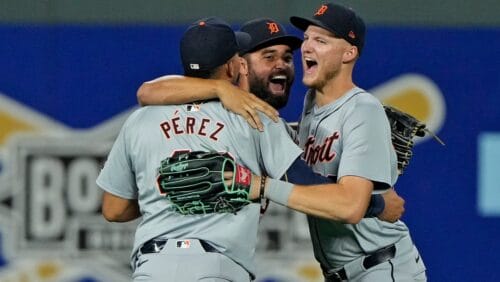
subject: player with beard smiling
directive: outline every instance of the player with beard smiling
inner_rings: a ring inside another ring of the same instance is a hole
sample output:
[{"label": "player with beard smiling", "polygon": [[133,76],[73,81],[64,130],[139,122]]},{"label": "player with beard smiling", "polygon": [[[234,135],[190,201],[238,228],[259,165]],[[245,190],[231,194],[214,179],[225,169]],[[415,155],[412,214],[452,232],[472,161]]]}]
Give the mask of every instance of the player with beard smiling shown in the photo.
[{"label": "player with beard smiling", "polygon": [[245,59],[241,62],[248,67],[247,79],[240,79],[240,84],[236,86],[226,81],[194,78],[172,75],[165,76],[143,83],[136,94],[141,105],[166,104],[176,104],[216,98],[220,99],[224,106],[234,112],[243,116],[253,128],[263,129],[257,111],[264,113],[274,120],[278,120],[279,112],[275,109],[281,109],[287,104],[294,78],[295,71],[293,59],[293,51],[299,48],[302,41],[297,37],[289,35],[281,24],[269,18],[260,18],[244,23],[240,30],[252,35],[252,42],[239,54]]},{"label": "player with beard smiling", "polygon": [[290,93],[291,87],[294,81],[295,73],[293,58],[293,51],[299,48],[301,44],[301,40],[296,37],[288,35],[283,27],[271,19],[257,19],[247,22],[242,26],[241,31],[251,34],[253,45],[241,54],[248,64],[248,79],[250,92],[256,94],[257,96],[277,109],[281,109],[287,104]]}]

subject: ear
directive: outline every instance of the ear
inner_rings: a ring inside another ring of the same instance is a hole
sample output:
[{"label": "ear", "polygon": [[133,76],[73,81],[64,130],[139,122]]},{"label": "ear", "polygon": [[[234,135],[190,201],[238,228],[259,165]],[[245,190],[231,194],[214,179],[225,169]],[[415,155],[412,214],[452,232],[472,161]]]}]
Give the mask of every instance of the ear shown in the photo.
[{"label": "ear", "polygon": [[248,75],[244,75],[240,74],[240,75],[237,82],[239,88],[248,92],[250,91],[249,81],[248,79]]},{"label": "ear", "polygon": [[248,77],[249,73],[248,67],[248,63],[246,59],[242,57],[240,57],[240,67],[239,71],[238,84],[239,88],[240,88],[246,91],[249,91],[250,88],[249,85]]},{"label": "ear", "polygon": [[237,58],[233,57],[225,64],[225,68],[227,77],[232,78],[237,77],[239,73],[240,66],[240,62],[239,57]]},{"label": "ear", "polygon": [[343,55],[343,63],[350,63],[356,60],[358,56],[358,49],[357,47],[353,45],[349,45],[346,49]]},{"label": "ear", "polygon": [[249,71],[248,70],[248,64],[246,59],[242,57],[240,57],[240,71],[239,71],[241,75],[246,76],[248,76]]}]

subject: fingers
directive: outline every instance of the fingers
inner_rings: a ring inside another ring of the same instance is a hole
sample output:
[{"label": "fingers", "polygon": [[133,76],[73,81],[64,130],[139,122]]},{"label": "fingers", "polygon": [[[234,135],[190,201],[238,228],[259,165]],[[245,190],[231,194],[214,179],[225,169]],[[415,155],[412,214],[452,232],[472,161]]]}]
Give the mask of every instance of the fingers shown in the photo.
[{"label": "fingers", "polygon": [[257,129],[262,132],[263,130],[263,125],[258,117],[254,118],[256,116],[249,114],[248,118],[246,118],[246,120],[252,128]]},{"label": "fingers", "polygon": [[263,113],[273,120],[274,122],[278,122],[279,120],[279,112],[274,108],[270,105],[257,97],[255,95],[251,94],[249,97],[252,99],[252,103],[254,103],[254,109],[259,111]]},{"label": "fingers", "polygon": [[263,126],[261,122],[260,124],[260,118],[257,122],[250,113],[251,111],[252,110],[246,107],[245,107],[242,112],[236,113],[239,114],[247,121],[247,122],[252,128],[257,129],[260,131],[263,131]]},{"label": "fingers", "polygon": [[224,174],[224,180],[230,180],[232,181],[234,173],[231,171],[224,171],[223,176]]},{"label": "fingers", "polygon": [[[216,91],[224,107],[229,110],[244,117],[251,127],[258,130],[263,131],[264,127],[258,113],[261,112],[267,116],[275,122],[279,122],[279,112],[270,105],[253,94],[237,88],[233,85],[220,84],[223,90]],[[226,93],[231,93],[231,95],[226,95]]]},{"label": "fingers", "polygon": [[252,128],[257,129],[260,131],[263,131],[263,125],[257,112],[252,106],[247,105],[245,108],[245,118],[247,121],[252,127]]},{"label": "fingers", "polygon": [[258,111],[262,112],[268,116],[276,122],[278,122],[279,119],[273,107],[272,110],[261,105],[255,104],[254,105],[246,104],[244,107],[244,112],[242,113],[241,114],[250,125],[252,128],[257,129],[260,131],[264,131],[264,127],[260,117],[259,116]]},{"label": "fingers", "polygon": [[231,171],[225,171],[223,175],[224,177],[224,181],[225,185],[229,187],[232,186],[233,182],[233,172]]},{"label": "fingers", "polygon": [[393,223],[400,219],[403,215],[405,211],[404,205],[406,201],[398,195],[393,188],[387,190],[384,194],[382,194],[385,203],[385,207],[381,214],[377,217],[381,220]]},{"label": "fingers", "polygon": [[248,98],[245,102],[245,118],[250,125],[254,128],[258,129],[259,131],[263,131],[263,124],[259,116],[258,112],[262,112],[270,118],[275,122],[279,122],[279,112],[271,106],[262,100],[258,98],[255,95],[251,94],[246,97]]}]

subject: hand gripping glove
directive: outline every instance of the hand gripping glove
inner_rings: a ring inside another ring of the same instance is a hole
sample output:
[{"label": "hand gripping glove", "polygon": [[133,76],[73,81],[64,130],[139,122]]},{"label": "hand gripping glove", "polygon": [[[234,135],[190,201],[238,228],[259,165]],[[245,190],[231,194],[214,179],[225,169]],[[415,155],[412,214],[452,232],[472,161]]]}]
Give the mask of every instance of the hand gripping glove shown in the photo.
[{"label": "hand gripping glove", "polygon": [[[252,201],[248,200],[252,174],[247,168],[237,165],[232,157],[227,153],[193,151],[195,152],[186,152],[177,154],[162,161],[158,170],[158,175],[157,182],[160,190],[173,205],[177,212],[184,215],[216,213],[235,213]],[[224,181],[224,171],[233,171],[233,180],[230,186],[226,185]]]}]

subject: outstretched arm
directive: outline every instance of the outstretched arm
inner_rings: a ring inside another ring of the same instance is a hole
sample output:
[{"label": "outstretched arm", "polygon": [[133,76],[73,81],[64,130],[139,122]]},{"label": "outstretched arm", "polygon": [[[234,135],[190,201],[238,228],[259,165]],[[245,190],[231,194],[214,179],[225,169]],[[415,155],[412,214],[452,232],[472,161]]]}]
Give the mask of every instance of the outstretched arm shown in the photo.
[{"label": "outstretched arm", "polygon": [[[165,159],[162,163],[162,175],[161,184],[165,191],[176,191],[170,200],[180,207],[180,212],[184,214],[201,210],[204,212],[224,208],[240,206],[248,201],[266,198],[280,204],[307,214],[348,223],[357,223],[365,216],[368,206],[375,196],[371,195],[375,185],[371,180],[356,176],[343,176],[338,183],[330,183],[330,179],[314,173],[299,156],[287,170],[291,173],[289,179],[297,184],[254,175],[248,169],[234,163],[234,159],[227,153],[208,152],[194,151]],[[197,171],[208,171],[207,183],[213,182],[210,189],[192,184],[200,182],[200,177],[194,177]],[[183,199],[188,198],[182,193],[193,194],[199,193],[201,205],[187,202]],[[221,172],[224,172],[224,188],[220,183]],[[221,191],[232,192],[222,197]],[[390,188],[387,184],[382,183],[385,188]],[[192,172],[187,175],[184,171]],[[172,168],[176,167],[175,173]]]},{"label": "outstretched arm", "polygon": [[[404,200],[391,188],[382,194],[372,194],[369,205],[364,217],[377,217],[381,220],[389,222],[394,222],[399,220],[404,212]],[[286,180],[292,183],[305,185],[334,183],[335,179],[328,178],[313,172],[313,171],[302,159],[298,158],[289,168],[286,174]]]},{"label": "outstretched arm", "polygon": [[265,114],[275,121],[278,121],[279,112],[271,106],[251,93],[243,90],[225,80],[204,79],[174,75],[169,75],[150,81],[143,83],[138,90],[137,95],[140,106],[150,105],[173,104],[180,104],[217,98],[221,100],[222,104],[229,110],[244,117],[251,126],[263,131],[263,126],[257,113],[259,111]]},{"label": "outstretched arm", "polygon": [[[265,187],[263,191],[264,197],[272,201],[306,214],[352,224],[356,224],[363,218],[369,204],[371,193],[373,189],[373,183],[366,179],[354,176],[345,176],[337,184],[302,185],[294,184],[278,180],[268,178]],[[258,194],[253,189],[262,190],[256,188],[255,182],[261,182],[252,180],[252,191],[251,196]]]}]

